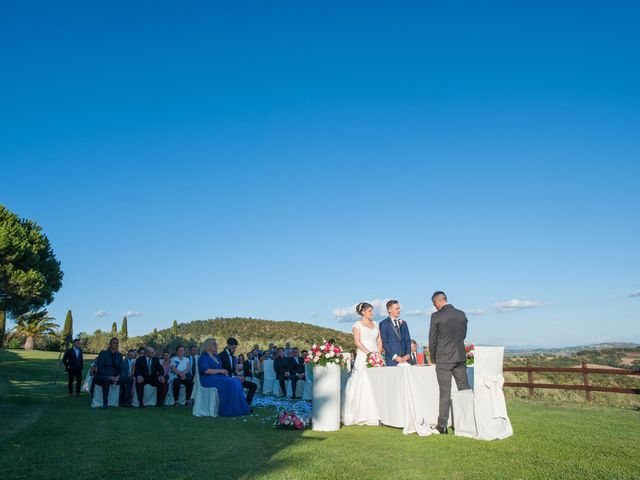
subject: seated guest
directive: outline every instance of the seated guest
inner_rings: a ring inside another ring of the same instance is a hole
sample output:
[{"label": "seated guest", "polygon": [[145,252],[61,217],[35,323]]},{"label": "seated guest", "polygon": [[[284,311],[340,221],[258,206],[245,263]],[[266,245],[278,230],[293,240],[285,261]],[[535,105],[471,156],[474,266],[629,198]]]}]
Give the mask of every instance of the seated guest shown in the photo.
[{"label": "seated guest", "polygon": [[198,358],[198,345],[192,345],[189,350],[189,354],[188,358],[189,362],[189,374],[194,379],[198,370],[197,362]]},{"label": "seated guest", "polygon": [[286,342],[284,350],[284,353],[285,357],[290,357],[293,349],[291,347],[290,342]]},{"label": "seated guest", "polygon": [[190,399],[193,388],[193,377],[190,373],[190,363],[188,357],[185,356],[185,349],[182,345],[178,346],[176,355],[171,360],[172,364],[171,369],[171,381],[175,406],[179,406],[179,400],[180,386],[185,384],[186,396],[187,401],[186,405],[191,407],[192,403]]},{"label": "seated guest", "polygon": [[80,396],[80,391],[82,379],[83,361],[83,353],[80,347],[81,343],[79,338],[76,338],[73,342],[73,346],[66,351],[62,359],[62,362],[68,375],[68,391],[69,395],[73,395],[73,383],[76,382],[75,395]]},{"label": "seated guest", "polygon": [[245,398],[240,377],[230,377],[227,369],[222,366],[221,360],[217,354],[217,345],[216,340],[212,338],[208,338],[203,344],[201,354],[198,359],[198,370],[200,378],[200,385],[204,388],[217,388],[219,399],[219,415],[224,416],[236,416],[245,415],[250,412],[249,404]]},{"label": "seated guest", "polygon": [[156,388],[156,407],[163,406],[164,398],[161,396],[163,389],[158,389],[159,386],[165,384],[164,371],[158,359],[155,355],[155,350],[151,347],[146,347],[145,352],[145,356],[139,357],[136,361],[135,369],[136,381],[136,391],[140,409],[144,407],[143,399],[145,385],[150,385]]},{"label": "seated guest", "polygon": [[254,378],[258,370],[257,365],[256,358],[253,351],[249,352],[248,351],[247,360],[242,363],[243,373],[246,378]]},{"label": "seated guest", "polygon": [[259,348],[259,344],[254,344],[252,352],[253,352],[255,358],[256,355],[258,358],[262,356],[264,352]]},{"label": "seated guest", "polygon": [[234,376],[244,376],[244,367],[245,359],[243,354],[239,354],[237,358],[237,362],[235,366],[235,371]]},{"label": "seated guest", "polygon": [[232,337],[227,340],[227,347],[220,353],[219,357],[223,367],[228,371],[229,376],[235,376],[241,381],[243,388],[247,388],[247,402],[250,406],[255,393],[257,389],[257,385],[253,382],[247,380],[241,375],[236,374],[236,366],[238,363],[237,359],[234,355],[237,348],[238,342],[235,338]]},{"label": "seated guest", "polygon": [[[127,351],[127,356],[123,358],[120,374],[122,378],[126,378],[130,379],[131,386],[129,390],[133,390],[134,381],[135,377],[134,374],[136,358],[137,351],[135,349],[131,349]],[[130,406],[130,403],[126,406]]]},{"label": "seated guest", "polygon": [[418,352],[418,346],[417,341],[411,339],[411,348],[410,359],[409,361],[411,365],[425,365],[424,357],[424,353]]},{"label": "seated guest", "polygon": [[163,390],[162,398],[165,399],[168,392],[169,387],[169,383],[171,371],[171,365],[172,367],[170,352],[164,350],[160,359],[160,364],[163,370],[165,380],[164,384],[159,386]]},{"label": "seated guest", "polygon": [[136,358],[138,358],[144,356],[145,356],[145,347],[139,347]]},{"label": "seated guest", "polygon": [[286,396],[286,385],[285,381],[290,378],[290,363],[289,359],[285,357],[284,349],[281,346],[278,350],[278,355],[274,361],[274,368],[276,375],[278,381],[283,394]]},{"label": "seated guest", "polygon": [[292,398],[295,399],[296,397],[296,387],[298,380],[305,381],[305,371],[304,360],[300,356],[299,350],[296,346],[292,350],[292,355],[290,359],[289,358],[290,364],[289,369],[292,386]]},{"label": "seated guest", "polygon": [[119,344],[119,340],[115,337],[110,340],[109,349],[102,351],[98,356],[96,363],[96,374],[94,378],[94,383],[102,387],[103,400],[103,404],[102,408],[108,408],[109,387],[112,385],[121,385],[120,392],[119,404],[124,407],[130,406],[131,382],[130,378],[121,377],[121,373],[123,358],[121,354],[118,350]]}]

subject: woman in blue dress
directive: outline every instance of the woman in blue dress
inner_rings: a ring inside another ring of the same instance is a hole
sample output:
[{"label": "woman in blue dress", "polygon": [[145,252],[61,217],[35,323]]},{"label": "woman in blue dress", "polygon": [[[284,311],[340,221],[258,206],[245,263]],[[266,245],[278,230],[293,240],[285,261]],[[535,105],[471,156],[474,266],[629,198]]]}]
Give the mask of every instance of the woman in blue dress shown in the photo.
[{"label": "woman in blue dress", "polygon": [[219,399],[219,415],[224,416],[236,416],[245,415],[250,412],[250,408],[246,400],[243,390],[242,384],[237,378],[228,376],[228,371],[222,368],[222,365],[217,355],[217,344],[214,338],[209,338],[202,344],[202,352],[198,360],[198,368],[200,379],[200,386],[206,388],[217,388]]}]

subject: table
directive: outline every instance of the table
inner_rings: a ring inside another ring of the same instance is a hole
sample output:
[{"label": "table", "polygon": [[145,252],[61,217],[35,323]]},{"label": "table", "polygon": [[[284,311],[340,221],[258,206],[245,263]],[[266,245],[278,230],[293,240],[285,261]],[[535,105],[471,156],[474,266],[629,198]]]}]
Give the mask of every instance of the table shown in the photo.
[{"label": "table", "polygon": [[[403,429],[404,434],[418,433],[422,435],[428,435],[437,422],[439,411],[439,389],[436,374],[435,366],[413,366],[409,367],[394,367],[370,368],[362,372],[370,386],[370,391],[374,392],[373,397],[376,401],[379,418],[367,419],[373,422],[377,421],[384,425]],[[470,380],[470,385],[473,385],[473,368],[468,368]],[[452,392],[458,391],[455,382],[452,378]]]}]

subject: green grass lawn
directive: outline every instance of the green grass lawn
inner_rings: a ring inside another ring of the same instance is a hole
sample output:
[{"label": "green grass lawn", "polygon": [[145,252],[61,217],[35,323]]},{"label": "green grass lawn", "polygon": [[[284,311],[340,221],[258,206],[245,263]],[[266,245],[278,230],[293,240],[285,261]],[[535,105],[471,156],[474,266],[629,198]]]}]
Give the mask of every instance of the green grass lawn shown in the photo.
[{"label": "green grass lawn", "polygon": [[334,433],[283,431],[271,427],[274,411],[259,408],[255,416],[239,418],[194,418],[188,408],[90,409],[88,395],[77,398],[67,396],[65,379],[61,374],[56,386],[49,382],[58,355],[47,352],[0,351],[0,473],[2,479],[104,478],[215,479],[311,479],[321,478],[423,479],[546,479],[585,478],[622,479],[640,478],[640,456],[637,449],[640,436],[640,412],[630,409],[538,402],[510,399],[508,405],[515,435],[507,440],[486,442],[448,436],[404,436],[398,428],[348,427]]}]

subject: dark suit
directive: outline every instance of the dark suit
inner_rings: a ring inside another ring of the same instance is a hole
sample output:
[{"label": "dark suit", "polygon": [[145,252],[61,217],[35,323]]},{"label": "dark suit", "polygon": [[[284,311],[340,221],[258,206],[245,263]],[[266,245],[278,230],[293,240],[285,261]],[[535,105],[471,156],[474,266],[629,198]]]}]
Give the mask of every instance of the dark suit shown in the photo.
[{"label": "dark suit", "polygon": [[[136,391],[139,404],[143,407],[144,387],[146,385],[150,385],[156,388],[157,395],[156,396],[156,405],[163,405],[164,399],[162,394],[166,389],[158,390],[159,385],[160,387],[159,377],[164,377],[164,371],[160,363],[158,358],[154,357],[150,359],[146,355],[138,358],[135,365],[136,387]],[[138,384],[137,377],[142,377],[143,381]]]},{"label": "dark suit", "polygon": [[276,357],[274,361],[274,368],[276,375],[276,377],[283,393],[286,397],[286,385],[285,380],[290,379],[290,365],[289,358],[283,357],[285,358]]},{"label": "dark suit", "polygon": [[77,349],[80,353],[76,354],[75,348],[70,348],[65,353],[62,359],[62,361],[68,374],[68,392],[70,395],[73,391],[73,382],[76,381],[76,393],[79,395],[82,381],[83,359],[83,353],[81,349]]},{"label": "dark suit", "polygon": [[[295,399],[296,391],[296,387],[298,379],[297,375],[305,375],[305,367],[304,360],[299,357],[289,357],[289,367],[290,377],[292,384],[292,395]],[[300,380],[304,381],[304,377]]]},{"label": "dark suit", "polygon": [[397,330],[390,317],[388,317],[380,323],[379,327],[381,340],[382,342],[387,366],[395,366],[399,363],[393,359],[394,355],[401,357],[411,353],[411,339],[407,323],[399,319],[399,327]]},{"label": "dark suit", "polygon": [[429,335],[429,348],[432,362],[436,363],[436,371],[440,392],[438,426],[447,427],[451,402],[451,377],[455,379],[458,390],[469,389],[464,342],[466,336],[468,321],[464,312],[454,308],[451,304],[446,304],[438,311],[432,314]]},{"label": "dark suit", "polygon": [[[98,356],[96,363],[96,373],[94,377],[94,383],[102,387],[103,399],[103,405],[107,407],[108,403],[109,387],[113,384],[121,385],[120,392],[119,405],[130,404],[130,398],[132,379],[121,376],[123,358],[121,352],[113,352],[110,350],[103,350]],[[118,377],[117,381],[113,382],[111,377]]]},{"label": "dark suit", "polygon": [[[229,351],[225,348],[218,356],[221,362],[222,368],[227,370],[229,373],[229,377],[235,376],[235,367],[237,363],[237,359],[235,356],[231,355]],[[257,385],[254,383],[245,379],[242,383],[242,387],[247,389],[247,393],[246,398],[248,404],[251,405],[254,396],[257,388]]]}]

